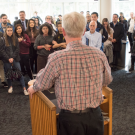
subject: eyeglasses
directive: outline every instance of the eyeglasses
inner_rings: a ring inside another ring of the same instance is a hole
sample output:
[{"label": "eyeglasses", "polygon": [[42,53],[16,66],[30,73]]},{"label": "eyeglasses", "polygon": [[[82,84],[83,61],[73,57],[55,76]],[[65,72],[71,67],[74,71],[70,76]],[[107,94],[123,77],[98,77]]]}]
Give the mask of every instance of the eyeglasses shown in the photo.
[{"label": "eyeglasses", "polygon": [[52,19],[50,18],[45,18],[48,19]]}]

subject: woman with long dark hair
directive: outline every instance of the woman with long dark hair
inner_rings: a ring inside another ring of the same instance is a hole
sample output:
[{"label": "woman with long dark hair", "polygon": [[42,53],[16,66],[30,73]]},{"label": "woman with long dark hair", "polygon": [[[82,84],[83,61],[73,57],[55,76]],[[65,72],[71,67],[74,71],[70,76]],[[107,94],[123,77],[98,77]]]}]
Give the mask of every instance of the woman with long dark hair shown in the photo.
[{"label": "woman with long dark hair", "polygon": [[110,26],[109,22],[107,18],[105,18],[102,20],[102,24],[106,30],[108,34],[108,38],[104,43],[104,50],[103,50],[107,57],[109,63],[112,63],[113,61],[113,44],[112,46],[113,35],[114,31],[113,30]]},{"label": "woman with long dark hair", "polygon": [[45,67],[47,63],[47,61],[49,54],[51,54],[53,52],[52,45],[53,38],[52,34],[53,30],[49,23],[46,22],[45,24],[41,25],[39,30],[39,34],[36,39],[35,42],[34,47],[37,51],[38,56],[37,61],[37,72],[39,72],[39,70]]},{"label": "woman with long dark hair", "polygon": [[[7,73],[12,67],[12,66],[20,70],[21,72],[20,62],[19,64],[20,59],[19,52],[19,45],[18,40],[13,32],[13,27],[11,26],[7,26],[5,31],[4,38],[2,39],[0,39],[0,45],[1,43],[4,47],[3,50],[5,54],[4,54],[5,56],[3,60],[4,64],[5,70]],[[26,89],[24,79],[22,75],[21,78],[19,78],[21,84],[23,88],[25,96],[26,95],[28,95],[28,93]],[[12,93],[13,91],[12,83],[11,79],[7,79],[9,90],[8,88],[8,93]]]},{"label": "woman with long dark hair", "polygon": [[36,38],[39,33],[36,27],[35,20],[34,19],[30,19],[28,22],[28,24],[26,32],[29,37],[31,41],[30,52],[30,63],[32,71],[34,71],[33,67],[35,63],[35,73],[37,73],[37,52],[34,48],[33,45],[34,47],[34,43]]},{"label": "woman with long dark hair", "polygon": [[21,57],[20,63],[22,72],[25,74],[25,68],[26,66],[27,73],[31,80],[33,79],[32,73],[30,65],[29,53],[29,49],[31,44],[31,42],[27,34],[24,34],[23,28],[21,24],[17,24],[15,27],[15,33],[18,39],[19,44],[20,48],[20,59]]},{"label": "woman with long dark hair", "polygon": [[41,24],[39,23],[39,19],[37,18],[35,18],[35,22],[37,30],[39,30],[39,28]]}]

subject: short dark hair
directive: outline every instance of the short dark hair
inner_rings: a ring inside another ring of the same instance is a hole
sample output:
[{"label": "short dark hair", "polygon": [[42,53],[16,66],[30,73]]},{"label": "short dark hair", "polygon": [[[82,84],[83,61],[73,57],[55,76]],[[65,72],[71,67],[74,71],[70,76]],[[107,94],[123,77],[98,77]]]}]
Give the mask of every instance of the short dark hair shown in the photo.
[{"label": "short dark hair", "polygon": [[19,14],[22,13],[26,14],[25,13],[25,11],[20,11]]},{"label": "short dark hair", "polygon": [[62,17],[62,15],[58,15],[58,17]]},{"label": "short dark hair", "polygon": [[118,14],[117,15],[116,13],[112,15],[116,15],[118,19],[118,16],[119,18]]},{"label": "short dark hair", "polygon": [[60,21],[57,22],[57,28],[59,24],[62,24],[62,22]]},{"label": "short dark hair", "polygon": [[8,15],[5,14],[1,14],[1,18]]},{"label": "short dark hair", "polygon": [[45,23],[44,24],[40,26],[39,30],[39,34],[43,35],[42,29],[43,27],[47,27],[49,30],[48,35],[52,36],[53,30],[51,24],[50,24],[47,22]]},{"label": "short dark hair", "polygon": [[98,13],[96,12],[92,12],[91,16],[92,15],[95,14],[98,18]]},{"label": "short dark hair", "polygon": [[91,11],[86,11],[89,12]]}]

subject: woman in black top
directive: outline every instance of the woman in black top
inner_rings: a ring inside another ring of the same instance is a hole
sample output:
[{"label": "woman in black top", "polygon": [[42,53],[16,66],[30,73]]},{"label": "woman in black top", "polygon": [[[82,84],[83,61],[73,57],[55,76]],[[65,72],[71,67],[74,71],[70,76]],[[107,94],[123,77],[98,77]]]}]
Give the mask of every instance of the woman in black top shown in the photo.
[{"label": "woman in black top", "polygon": [[49,23],[46,22],[45,24],[41,25],[39,30],[39,34],[36,39],[34,45],[34,47],[37,51],[38,56],[37,61],[37,72],[46,66],[48,57],[50,53],[51,54],[53,52],[52,45],[53,38],[52,35],[52,30],[53,32],[52,28]]},{"label": "woman in black top", "polygon": [[29,37],[31,41],[30,52],[30,63],[32,72],[34,72],[34,70],[33,66],[35,65],[35,73],[37,73],[37,52],[34,48],[34,44],[35,40],[39,33],[36,27],[35,20],[34,19],[30,19],[28,22],[28,24],[26,32]]},{"label": "woman in black top", "polygon": [[53,40],[54,40],[53,43],[54,44],[53,47],[55,51],[61,50],[66,48],[66,41],[63,35],[62,28],[62,24],[60,20],[57,24],[58,32],[54,37]]},{"label": "woman in black top", "polygon": [[[19,69],[21,72],[20,62],[19,64],[20,59],[19,52],[19,45],[18,40],[14,34],[13,31],[13,27],[11,26],[7,26],[5,31],[4,38],[2,39],[0,39],[0,44],[2,44],[4,46],[3,51],[3,58],[4,58],[3,60],[5,68],[5,70],[7,73],[9,69],[10,70],[13,65],[14,67]],[[26,89],[24,79],[22,75],[20,79],[19,79],[22,86],[24,90],[24,94],[27,95],[28,95],[28,93]],[[9,90],[8,88],[8,93],[12,93],[13,91],[12,83],[10,79],[7,79]]]}]

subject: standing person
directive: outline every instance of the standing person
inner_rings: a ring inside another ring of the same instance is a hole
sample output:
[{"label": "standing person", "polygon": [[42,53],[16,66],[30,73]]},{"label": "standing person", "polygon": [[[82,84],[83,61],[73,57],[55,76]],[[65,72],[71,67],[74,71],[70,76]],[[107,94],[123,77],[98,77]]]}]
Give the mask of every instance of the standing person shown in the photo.
[{"label": "standing person", "polygon": [[7,15],[6,14],[2,14],[1,16],[1,20],[2,22],[0,24],[0,32],[4,33],[7,26],[12,26],[13,27],[13,31],[14,31],[14,27],[9,23],[8,22]]},{"label": "standing person", "polygon": [[[12,26],[7,26],[5,31],[4,38],[2,39],[0,39],[0,44],[2,44],[4,46],[3,49],[4,54],[3,55],[4,59],[3,60],[6,73],[7,72],[11,69],[13,63],[13,66],[21,71],[20,62],[19,64],[20,59],[19,52],[19,45],[18,40],[15,35],[14,35]],[[25,96],[26,95],[28,95],[28,93],[26,89],[24,79],[22,75],[21,78],[19,78],[21,84],[23,88]],[[8,88],[8,93],[12,93],[13,92],[12,81],[9,79],[7,79],[9,90]]]},{"label": "standing person", "polygon": [[102,21],[102,24],[106,30],[108,34],[108,38],[104,43],[104,52],[106,55],[109,63],[110,65],[113,61],[113,47],[112,43],[114,30],[110,27],[109,20],[106,18],[105,17]]},{"label": "standing person", "polygon": [[124,14],[125,13],[121,12],[120,12],[119,16],[120,14],[118,21],[119,23],[121,20],[121,16],[123,16],[125,21],[127,21],[125,17],[124,18]]},{"label": "standing person", "polygon": [[39,27],[42,25],[39,23],[39,19],[37,18],[35,18],[35,22],[37,30],[39,30]]},{"label": "standing person", "polygon": [[130,45],[130,52],[128,53],[131,53],[131,50],[133,43],[132,35],[133,33],[135,21],[134,20],[134,13],[132,12],[131,11],[130,16],[132,18],[129,19],[127,23],[128,25],[128,37]]},{"label": "standing person", "polygon": [[124,29],[122,24],[118,22],[118,15],[117,14],[113,14],[113,21],[110,23],[110,27],[114,30],[112,44],[113,42],[113,65],[112,69],[114,70],[118,70],[117,66],[118,62],[118,57],[119,59],[121,48],[122,50],[122,45],[121,40],[124,35]]},{"label": "standing person", "polygon": [[23,26],[23,30],[26,31],[27,27],[28,20],[24,18],[26,17],[25,11],[20,11],[19,13],[20,19],[14,22],[14,28],[15,26],[15,25],[20,24]]},{"label": "standing person", "polygon": [[[6,84],[6,79],[4,69],[4,64],[2,60],[3,60],[3,47],[0,43],[0,74],[1,78],[0,76],[1,82],[4,86],[4,87],[8,87],[7,82]],[[0,32],[0,39],[3,38],[3,34],[4,33]]]},{"label": "standing person", "polygon": [[54,36],[53,41],[54,39],[53,44],[54,44],[53,47],[55,51],[61,50],[66,48],[66,41],[63,35],[62,26],[62,24],[60,20],[59,22],[57,22],[58,33]]},{"label": "standing person", "polygon": [[122,40],[126,41],[127,39],[128,26],[127,25],[127,20],[124,19],[124,16],[120,16],[120,21],[119,21],[122,25],[123,23],[124,31],[124,37],[123,35]]},{"label": "standing person", "polygon": [[38,57],[37,60],[37,72],[38,72],[43,68],[46,66],[48,57],[50,53],[51,55],[52,51],[53,53],[52,44],[53,39],[52,34],[53,31],[49,23],[44,23],[46,24],[41,25],[39,30],[39,34],[36,39],[34,45],[34,49],[37,50]]},{"label": "standing person", "polygon": [[[45,18],[45,21],[52,25],[54,31],[56,31],[56,28],[54,24],[53,25],[51,21],[52,19],[53,18],[49,15],[48,14]],[[56,22],[56,24],[57,24],[57,23]]]},{"label": "standing person", "polygon": [[24,34],[23,28],[21,24],[17,24],[15,27],[15,33],[18,39],[20,50],[20,55],[21,61],[20,59],[21,70],[25,76],[25,68],[26,66],[27,73],[30,79],[32,80],[33,78],[31,69],[30,65],[29,50],[31,43],[31,42],[27,34]]},{"label": "standing person", "polygon": [[57,19],[56,24],[57,26],[57,22],[62,21],[62,15],[58,15],[58,19]]},{"label": "standing person", "polygon": [[104,27],[103,26],[99,21],[98,23],[98,13],[97,12],[93,12],[91,15],[91,21],[96,21],[97,22],[97,26],[96,31],[100,33],[101,33],[102,37],[102,43],[101,50],[103,51],[104,46],[104,42],[108,39],[108,34]]},{"label": "standing person", "polygon": [[134,71],[134,67],[135,59],[135,28],[133,31],[133,36],[132,34],[133,38],[132,36],[133,41],[133,45],[131,49],[131,69],[130,67],[129,71]]},{"label": "standing person", "polygon": [[38,19],[39,20],[41,24],[43,24],[43,20],[37,15],[39,13],[36,11],[35,10],[34,15],[32,18],[36,19],[37,17]]},{"label": "standing person", "polygon": [[84,32],[86,26],[85,17],[79,13],[73,11],[72,13],[64,15],[62,22],[63,22],[63,34],[66,40],[67,45],[66,49],[61,51],[57,51],[50,55],[49,56],[48,62],[45,68],[41,70],[37,76],[33,86],[29,87],[28,91],[30,96],[37,91],[49,90],[55,83],[55,92],[58,106],[61,110],[59,114],[58,127],[58,131],[60,135],[103,135],[104,129],[104,124],[103,117],[101,111],[99,107],[103,100],[102,93],[102,86],[106,86],[111,83],[112,80],[111,71],[107,61],[106,57],[103,52],[96,48],[87,46],[82,44],[81,39]]},{"label": "standing person", "polygon": [[87,20],[86,31],[89,31],[90,30],[89,26],[91,19],[91,18],[90,14],[87,14],[86,17]]},{"label": "standing person", "polygon": [[29,37],[31,42],[30,51],[30,63],[32,72],[34,72],[34,70],[33,66],[35,65],[35,73],[37,73],[37,50],[34,49],[34,46],[35,40],[39,33],[37,29],[36,30],[36,25],[34,20],[32,19],[31,18],[28,22],[28,26],[26,32]]}]

